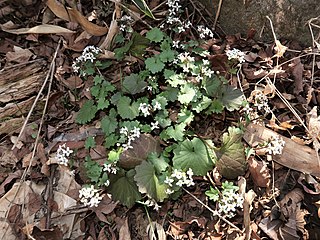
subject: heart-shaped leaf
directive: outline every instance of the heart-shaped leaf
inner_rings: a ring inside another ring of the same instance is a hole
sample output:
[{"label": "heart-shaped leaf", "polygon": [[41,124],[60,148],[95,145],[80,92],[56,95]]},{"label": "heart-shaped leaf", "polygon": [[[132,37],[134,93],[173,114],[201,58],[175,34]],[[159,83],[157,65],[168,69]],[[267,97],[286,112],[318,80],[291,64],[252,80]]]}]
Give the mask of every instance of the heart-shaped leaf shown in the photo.
[{"label": "heart-shaped leaf", "polygon": [[136,172],[134,179],[137,183],[139,190],[141,193],[145,193],[151,198],[157,201],[162,201],[168,196],[165,192],[168,186],[165,184],[160,184],[158,178],[155,173],[155,169],[154,169],[153,165],[146,161],[143,161],[142,163],[135,168]]},{"label": "heart-shaped leaf", "polygon": [[[199,175],[204,176],[207,172],[213,168],[213,162],[209,154],[209,151],[212,152],[207,148],[205,144],[202,140],[198,138],[191,139],[191,141],[187,139],[180,144],[174,151],[173,164],[174,168],[179,169],[186,171],[190,168],[192,169],[195,175]],[[211,154],[212,157],[215,154]]]}]

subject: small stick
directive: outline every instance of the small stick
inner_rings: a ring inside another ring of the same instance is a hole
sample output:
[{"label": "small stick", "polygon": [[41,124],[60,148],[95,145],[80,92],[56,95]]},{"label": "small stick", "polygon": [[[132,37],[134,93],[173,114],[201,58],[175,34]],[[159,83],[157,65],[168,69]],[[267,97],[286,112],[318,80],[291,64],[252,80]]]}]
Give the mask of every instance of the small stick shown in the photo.
[{"label": "small stick", "polygon": [[223,0],[219,0],[219,3],[215,18],[213,26],[213,30],[215,30],[218,19],[219,18],[222,5]]}]

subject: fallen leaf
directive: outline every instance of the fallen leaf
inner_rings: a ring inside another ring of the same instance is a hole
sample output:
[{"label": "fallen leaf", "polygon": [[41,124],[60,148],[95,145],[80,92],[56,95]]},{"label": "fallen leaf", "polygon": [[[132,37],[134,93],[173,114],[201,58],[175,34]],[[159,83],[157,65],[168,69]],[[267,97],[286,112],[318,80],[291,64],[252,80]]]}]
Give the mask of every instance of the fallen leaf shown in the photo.
[{"label": "fallen leaf", "polygon": [[56,16],[64,20],[79,23],[85,31],[86,31],[90,34],[96,36],[100,36],[104,35],[108,32],[108,28],[99,26],[93,23],[88,21],[78,10],[72,8],[66,7],[65,8],[62,4],[55,0],[47,0],[47,5]]},{"label": "fallen leaf", "polygon": [[73,33],[75,32],[70,30],[59,26],[47,24],[42,24],[44,25],[40,25],[30,28],[11,29],[7,29],[2,26],[1,27],[2,30],[9,33],[14,34],[20,35],[21,34],[67,34]]},{"label": "fallen leaf", "polygon": [[260,187],[269,187],[270,185],[270,181],[271,177],[270,173],[270,169],[268,169],[267,164],[263,161],[257,161],[253,156],[248,159],[248,164],[250,173],[255,184]]},{"label": "fallen leaf", "polygon": [[131,237],[129,228],[128,223],[128,219],[127,217],[124,223],[121,227],[119,231],[119,240],[131,240]]},{"label": "fallen leaf", "polygon": [[33,55],[33,54],[30,50],[26,49],[22,49],[21,47],[15,46],[13,48],[13,52],[9,52],[6,54],[6,58],[8,62],[23,63],[27,62]]}]

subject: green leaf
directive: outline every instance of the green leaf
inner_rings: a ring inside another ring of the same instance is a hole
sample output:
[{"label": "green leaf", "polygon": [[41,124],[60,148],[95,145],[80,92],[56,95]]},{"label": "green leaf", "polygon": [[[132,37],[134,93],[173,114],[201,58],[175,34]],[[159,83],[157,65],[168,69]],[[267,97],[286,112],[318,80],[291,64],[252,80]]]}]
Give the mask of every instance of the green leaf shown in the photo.
[{"label": "green leaf", "polygon": [[80,124],[84,124],[89,122],[94,118],[97,111],[98,111],[96,105],[95,107],[94,102],[93,100],[89,100],[87,101],[86,101],[78,113],[76,118],[76,122]]},{"label": "green leaf", "polygon": [[213,168],[213,163],[207,151],[205,143],[201,140],[197,138],[193,138],[191,141],[187,139],[181,143],[179,145],[174,151],[173,164],[174,168],[179,169],[186,171],[190,168],[192,169],[195,175],[199,175],[204,176],[207,172]]},{"label": "green leaf", "polygon": [[122,47],[114,49],[115,57],[117,61],[118,59],[118,61],[123,59],[125,55],[130,49],[133,43],[133,41],[131,40]]},{"label": "green leaf", "polygon": [[131,120],[135,118],[139,115],[139,103],[135,102],[134,101],[131,105],[131,100],[129,97],[123,96],[119,99],[119,100],[117,104],[117,109],[120,116],[124,119],[129,119]]},{"label": "green leaf", "polygon": [[96,144],[93,136],[90,136],[86,139],[85,144],[85,149],[89,149],[90,148],[95,147]]},{"label": "green leaf", "polygon": [[145,64],[147,69],[154,74],[159,72],[163,70],[165,66],[165,64],[161,61],[159,57],[157,57],[158,55],[157,56],[149,58],[148,58],[145,60]]},{"label": "green leaf", "polygon": [[118,151],[112,150],[108,153],[108,161],[113,162],[117,162],[120,158],[121,152],[122,154],[122,150],[121,147]]},{"label": "green leaf", "polygon": [[215,202],[219,200],[220,194],[219,190],[211,187],[210,185],[210,190],[208,190],[205,192],[206,196],[208,196],[210,200],[214,201]]},{"label": "green leaf", "polygon": [[84,165],[86,170],[86,174],[90,179],[92,182],[96,182],[96,184],[99,180],[100,176],[102,172],[102,167],[96,162],[91,160],[91,158],[87,156],[85,159],[85,161]]},{"label": "green leaf", "polygon": [[181,86],[179,95],[178,96],[178,101],[182,104],[188,104],[193,100],[196,95],[195,86],[189,83],[188,83]]},{"label": "green leaf", "polygon": [[155,42],[160,42],[162,41],[164,37],[164,33],[158,28],[153,28],[148,32],[147,32],[146,36],[150,41]]},{"label": "green leaf", "polygon": [[165,50],[161,52],[160,55],[159,55],[162,62],[170,62],[174,60],[175,59],[175,55],[174,51],[170,50]]},{"label": "green leaf", "polygon": [[172,51],[171,47],[172,41],[169,37],[166,37],[162,42],[160,46],[161,50],[163,51],[167,50],[171,50]]},{"label": "green leaf", "polygon": [[133,179],[134,173],[134,169],[132,174],[132,169],[131,171],[129,171],[124,175],[111,180],[111,185],[110,183],[109,191],[112,195],[113,200],[118,201],[119,201],[123,204],[129,208],[130,208],[134,205],[136,201],[138,201],[142,198],[137,186]]},{"label": "green leaf", "polygon": [[155,18],[152,13],[148,6],[144,0],[132,0],[133,3],[147,16],[151,18],[155,19]]},{"label": "green leaf", "polygon": [[106,136],[104,145],[107,149],[112,147],[118,142],[119,138],[118,136],[114,134],[109,134],[111,135]]},{"label": "green leaf", "polygon": [[222,113],[223,109],[224,109],[224,105],[222,103],[219,99],[214,99],[211,104],[207,112],[208,113]]},{"label": "green leaf", "polygon": [[222,183],[222,188],[224,192],[235,192],[239,190],[239,187],[234,185],[233,182],[230,182],[226,181]]},{"label": "green leaf", "polygon": [[223,143],[221,147],[217,152],[218,158],[216,165],[220,173],[225,177],[230,179],[234,179],[241,175],[245,174],[246,168],[247,168],[245,156],[244,148],[243,144],[241,140],[242,140],[243,133],[241,129],[233,127],[228,127],[228,133],[223,133]]},{"label": "green leaf", "polygon": [[100,75],[96,75],[98,76],[95,76],[93,80],[95,85],[101,84],[104,80],[104,77]]},{"label": "green leaf", "polygon": [[185,123],[181,123],[174,126],[171,126],[166,129],[165,132],[169,137],[170,138],[172,138],[177,141],[182,141],[184,138],[184,133],[186,125]]},{"label": "green leaf", "polygon": [[168,186],[165,184],[160,184],[159,181],[158,177],[155,175],[155,171],[153,165],[146,161],[144,161],[139,165],[135,168],[136,172],[136,176],[135,174],[134,179],[135,180],[141,193],[145,193],[151,198],[156,200],[157,201],[162,201],[168,196],[165,192]]},{"label": "green leaf", "polygon": [[163,128],[167,127],[171,125],[171,121],[168,115],[168,111],[167,110],[163,110],[156,113],[158,114],[155,116],[155,120],[158,121],[159,125]]},{"label": "green leaf", "polygon": [[122,82],[122,87],[125,93],[126,92],[132,94],[136,94],[144,91],[144,90],[147,85],[147,83],[138,75],[140,74],[132,74],[130,75],[125,77],[123,83]]},{"label": "green leaf", "polygon": [[129,53],[134,56],[140,58],[142,58],[145,51],[149,44],[149,40],[143,36],[136,32],[133,32],[132,38],[132,42],[133,42],[130,49],[129,48]]},{"label": "green leaf", "polygon": [[186,84],[186,82],[185,78],[186,78],[185,74],[181,73],[179,74],[171,75],[167,81],[173,88],[177,88],[179,86],[177,85],[182,85]]},{"label": "green leaf", "polygon": [[169,167],[168,161],[161,153],[160,157],[157,153],[150,153],[148,157],[148,161],[153,165],[155,169],[157,174],[161,174],[163,172]]},{"label": "green leaf", "polygon": [[202,99],[193,103],[192,104],[192,110],[193,110],[197,113],[199,113],[204,110],[208,108],[212,102],[212,100],[206,96],[202,96]]},{"label": "green leaf", "polygon": [[95,66],[101,70],[103,70],[111,66],[112,65],[112,61],[106,61],[100,62],[102,61],[96,61]]},{"label": "green leaf", "polygon": [[116,117],[116,113],[114,109],[113,108],[109,111],[109,115],[105,116],[101,121],[101,127],[103,131],[106,135],[108,135],[112,133],[114,133],[118,126],[118,123]]},{"label": "green leaf", "polygon": [[178,122],[181,123],[186,123],[184,124],[188,125],[192,122],[194,118],[194,114],[189,110],[185,108],[181,110],[178,114]]},{"label": "green leaf", "polygon": [[221,91],[221,87],[222,83],[220,79],[217,77],[213,77],[215,78],[206,78],[204,82],[204,87],[208,95],[209,96],[213,97],[217,97],[219,92]]},{"label": "green leaf", "polygon": [[97,108],[98,110],[102,110],[108,108],[109,105],[109,101],[107,99],[103,98],[99,98],[97,104]]},{"label": "green leaf", "polygon": [[242,105],[243,101],[245,100],[244,97],[243,93],[240,90],[229,85],[227,85],[225,90],[222,96],[221,101],[224,106],[230,111],[239,110]]}]

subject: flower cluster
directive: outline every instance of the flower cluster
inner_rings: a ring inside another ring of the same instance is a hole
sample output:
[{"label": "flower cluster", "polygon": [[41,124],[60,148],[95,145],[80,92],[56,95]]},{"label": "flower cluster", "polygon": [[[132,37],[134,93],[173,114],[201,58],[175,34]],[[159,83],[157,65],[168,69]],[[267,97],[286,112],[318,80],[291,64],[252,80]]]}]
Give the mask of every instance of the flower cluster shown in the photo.
[{"label": "flower cluster", "polygon": [[199,33],[199,37],[202,39],[204,39],[208,37],[212,38],[214,36],[212,31],[208,28],[202,25],[199,25],[197,28],[197,29]]},{"label": "flower cluster", "polygon": [[254,96],[254,106],[258,108],[257,109],[261,111],[262,110],[263,110],[267,113],[270,113],[271,111],[271,110],[268,104],[268,100],[267,96],[264,95],[261,91],[257,91]]},{"label": "flower cluster", "polygon": [[210,69],[210,64],[209,60],[203,59],[203,63],[201,67],[201,74],[199,75],[197,75],[196,79],[199,83],[201,79],[202,80],[203,80],[203,76],[211,78],[214,73],[214,71]]},{"label": "flower cluster", "polygon": [[193,176],[193,172],[191,168],[189,168],[187,172],[185,172],[175,169],[174,170],[170,177],[167,176],[164,182],[165,183],[170,187],[166,189],[166,193],[169,194],[175,193],[174,192],[174,191],[179,189],[180,188],[184,185],[188,187],[189,187],[195,184],[194,183],[192,176]]},{"label": "flower cluster", "polygon": [[134,129],[130,131],[129,131],[127,127],[125,126],[120,129],[120,134],[121,134],[127,138],[127,142],[122,144],[123,149],[126,150],[130,148],[134,148],[131,145],[134,140],[140,137],[141,133],[140,132],[140,128],[134,127]]},{"label": "flower cluster", "polygon": [[235,216],[236,208],[242,208],[243,206],[243,198],[240,194],[235,191],[237,190],[224,190],[218,202],[218,213],[219,213],[224,216],[231,218]]},{"label": "flower cluster", "polygon": [[149,199],[144,202],[142,202],[143,204],[149,207],[153,207],[153,209],[157,211],[159,210],[161,206],[160,207],[154,199]]},{"label": "flower cluster", "polygon": [[283,147],[285,146],[285,141],[277,135],[276,136],[272,136],[266,147],[269,154],[278,155],[282,154]]},{"label": "flower cluster", "polygon": [[115,163],[105,163],[103,166],[103,171],[109,173],[116,174],[118,170],[118,168]]},{"label": "flower cluster", "polygon": [[226,53],[226,54],[228,58],[228,60],[235,59],[239,61],[241,63],[245,62],[245,58],[244,60],[245,54],[243,52],[238,49],[235,49],[235,48],[231,50],[227,50]]},{"label": "flower cluster", "polygon": [[102,196],[100,196],[99,191],[97,188],[96,190],[92,184],[90,187],[85,187],[80,190],[79,189],[79,193],[80,201],[85,205],[91,207],[97,207],[101,200],[102,200]]},{"label": "flower cluster", "polygon": [[73,154],[73,150],[72,150],[68,147],[66,147],[66,144],[62,144],[64,145],[59,145],[58,149],[56,153],[56,156],[55,157],[59,165],[60,164],[67,166],[68,165],[68,161],[69,161],[67,157],[69,157],[72,152]]},{"label": "flower cluster", "polygon": [[177,16],[179,12],[180,8],[181,10],[180,0],[168,0],[166,4],[168,5],[169,9],[169,14],[166,22],[169,24],[180,23],[181,23],[180,19]]},{"label": "flower cluster", "polygon": [[189,69],[193,67],[194,65],[195,60],[193,56],[192,58],[188,52],[183,52],[185,53],[180,53],[178,56],[178,60],[180,61],[180,65],[183,69],[183,72],[189,72]]},{"label": "flower cluster", "polygon": [[125,32],[123,31],[132,32],[132,29],[130,25],[133,21],[133,20],[130,16],[126,15],[123,16],[119,19],[120,25],[119,27],[120,31]]},{"label": "flower cluster", "polygon": [[87,46],[83,51],[81,56],[77,57],[75,62],[73,62],[72,67],[74,72],[78,73],[81,67],[82,62],[83,63],[85,63],[88,61],[93,62],[96,58],[96,57],[101,51],[101,49],[97,47],[93,46]]}]

